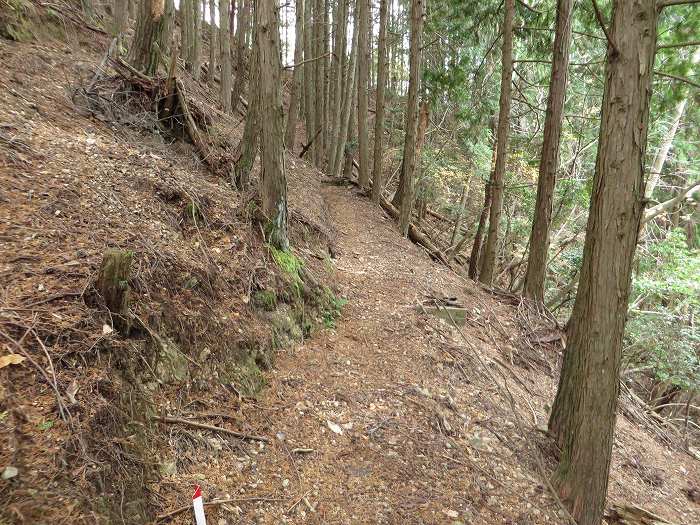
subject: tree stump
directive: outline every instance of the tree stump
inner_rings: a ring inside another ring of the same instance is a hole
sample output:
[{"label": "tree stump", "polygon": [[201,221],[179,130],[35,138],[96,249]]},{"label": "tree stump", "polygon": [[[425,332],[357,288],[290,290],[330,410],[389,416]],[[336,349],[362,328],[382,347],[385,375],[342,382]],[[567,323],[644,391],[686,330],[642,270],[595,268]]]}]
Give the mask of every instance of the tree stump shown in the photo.
[{"label": "tree stump", "polygon": [[96,285],[97,289],[104,299],[107,307],[112,314],[114,329],[127,334],[130,326],[129,317],[130,289],[128,283],[133,252],[114,249],[109,249],[104,255],[98,276]]}]

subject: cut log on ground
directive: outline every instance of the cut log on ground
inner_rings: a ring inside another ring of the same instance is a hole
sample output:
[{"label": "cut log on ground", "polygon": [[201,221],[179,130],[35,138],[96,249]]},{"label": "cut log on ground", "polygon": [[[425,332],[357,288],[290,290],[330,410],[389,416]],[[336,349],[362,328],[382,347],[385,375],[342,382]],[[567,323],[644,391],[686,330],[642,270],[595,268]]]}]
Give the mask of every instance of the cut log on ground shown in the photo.
[{"label": "cut log on ground", "polygon": [[[426,249],[430,256],[434,259],[444,264],[449,267],[451,266],[446,255],[433,243],[431,239],[412,223],[409,226],[408,235],[410,240]],[[381,198],[380,202],[383,209],[393,218],[398,221],[399,215],[399,211],[384,198]]]},{"label": "cut log on ground", "polygon": [[649,511],[640,507],[632,505],[614,505],[605,515],[609,522],[627,525],[676,525]]}]

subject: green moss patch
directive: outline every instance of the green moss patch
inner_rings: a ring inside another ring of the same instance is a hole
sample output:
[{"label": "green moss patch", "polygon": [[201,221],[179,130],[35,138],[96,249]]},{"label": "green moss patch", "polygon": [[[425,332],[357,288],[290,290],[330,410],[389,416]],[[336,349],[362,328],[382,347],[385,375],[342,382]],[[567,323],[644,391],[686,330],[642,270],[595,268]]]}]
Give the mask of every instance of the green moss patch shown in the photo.
[{"label": "green moss patch", "polygon": [[278,301],[276,292],[271,290],[260,290],[253,293],[252,298],[253,305],[257,308],[267,311],[272,311],[276,308]]}]

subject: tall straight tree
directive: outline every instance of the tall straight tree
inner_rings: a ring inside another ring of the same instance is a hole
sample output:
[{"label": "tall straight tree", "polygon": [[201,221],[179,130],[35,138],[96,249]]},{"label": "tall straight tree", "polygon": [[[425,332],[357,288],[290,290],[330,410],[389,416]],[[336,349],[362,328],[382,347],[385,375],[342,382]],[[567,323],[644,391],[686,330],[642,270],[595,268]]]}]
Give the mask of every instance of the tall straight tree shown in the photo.
[{"label": "tall straight tree", "polygon": [[495,266],[498,237],[498,231],[503,202],[504,179],[508,149],[510,122],[510,113],[512,97],[511,92],[511,87],[513,67],[513,38],[514,0],[504,0],[504,18],[503,29],[501,87],[499,103],[499,114],[497,130],[496,151],[496,157],[491,186],[491,196],[488,232],[484,249],[483,260],[478,279],[483,283],[488,284],[492,283]]},{"label": "tall straight tree", "polygon": [[[345,75],[346,80],[345,83],[346,88],[343,92],[343,96],[340,120],[338,139],[335,145],[335,151],[332,155],[333,167],[331,174],[333,176],[340,176],[343,163],[343,156],[346,146],[348,138],[351,134],[351,127],[353,102],[356,92],[355,85],[356,87],[357,69],[356,64],[357,60],[358,24],[353,22],[353,33],[350,48],[350,55]],[[355,13],[357,13],[357,6],[355,6]]]},{"label": "tall straight tree", "polygon": [[235,37],[235,59],[233,66],[234,79],[231,94],[231,110],[233,114],[238,107],[245,83],[246,73],[246,40],[249,34],[250,28],[250,16],[253,0],[240,0],[237,18]]},{"label": "tall straight tree", "polygon": [[219,5],[220,26],[221,62],[220,98],[222,106],[224,112],[231,113],[231,91],[232,87],[231,83],[232,79],[231,63],[230,34],[230,23],[229,19],[230,13],[230,0],[220,0]]},{"label": "tall straight tree", "polygon": [[193,0],[191,3],[193,26],[192,55],[192,74],[195,80],[199,79],[201,70],[201,41],[202,11],[202,5],[201,0]]},{"label": "tall straight tree", "polygon": [[322,58],[324,49],[324,34],[325,30],[324,21],[325,4],[324,0],[315,0],[313,15],[313,50],[314,78],[315,101],[314,110],[314,129],[315,139],[312,147],[314,164],[321,169],[324,159],[324,145],[323,138],[325,95],[325,60]]},{"label": "tall straight tree", "polygon": [[114,0],[114,21],[113,34],[117,39],[117,52],[120,53],[123,46],[123,35],[128,28],[129,19],[128,4],[128,0]]},{"label": "tall straight tree", "polygon": [[323,68],[323,95],[322,128],[321,140],[322,148],[322,160],[321,165],[323,169],[327,169],[328,160],[327,155],[329,132],[330,125],[329,118],[330,113],[329,109],[331,66],[329,59],[331,55],[331,45],[330,38],[331,34],[330,11],[331,0],[324,0],[322,23],[323,31],[322,46],[322,50],[320,55]]},{"label": "tall straight tree", "polygon": [[159,61],[159,52],[157,44],[161,37],[165,20],[165,0],[143,0],[140,5],[136,22],[136,30],[128,58],[133,67],[149,76],[155,75]]},{"label": "tall straight tree", "polygon": [[484,194],[484,199],[476,230],[472,247],[470,254],[468,268],[468,275],[471,279],[476,280],[479,274],[479,262],[482,253],[483,235],[486,228],[491,202],[491,188],[494,174],[496,154],[495,137],[497,125],[497,118],[494,114],[490,120],[490,133],[494,140],[493,150],[488,180],[485,181]]},{"label": "tall straight tree", "polygon": [[262,0],[257,3],[257,41],[260,81],[261,161],[261,182],[262,208],[268,222],[266,228],[269,242],[281,250],[287,250],[289,246],[287,227],[287,189],[284,159],[283,116],[279,33],[279,0]]},{"label": "tall straight tree", "polygon": [[[250,175],[258,150],[258,145],[260,138],[260,127],[261,123],[260,106],[261,102],[259,89],[250,90],[246,120],[243,135],[238,147],[237,158],[233,170],[233,182],[236,187],[246,189],[249,185]],[[257,11],[254,11],[253,24],[254,30],[252,34],[253,42],[249,68],[250,85],[257,87],[260,83],[259,52],[257,42],[257,36],[256,23]],[[250,0],[251,4],[258,3],[254,0]]]},{"label": "tall straight tree", "polygon": [[186,68],[189,68],[190,40],[191,24],[190,18],[191,12],[189,5],[192,0],[180,0],[179,5],[180,39],[181,49],[180,54]]},{"label": "tall straight tree", "polygon": [[379,25],[379,29],[377,49],[377,76],[376,99],[376,109],[374,135],[373,166],[372,175],[372,201],[378,204],[381,198],[383,182],[383,141],[384,127],[385,99],[387,68],[387,34],[388,0],[380,0]]},{"label": "tall straight tree", "polygon": [[572,27],[572,18],[573,0],[558,0],[552,58],[552,66],[544,128],[539,170],[538,186],[534,218],[529,242],[530,250],[526,272],[523,295],[539,303],[544,302],[544,287],[547,259],[554,187],[559,163],[560,141],[563,119],[563,111],[565,99]]},{"label": "tall straight tree", "polygon": [[358,52],[358,102],[357,106],[358,114],[359,171],[358,181],[361,188],[367,188],[369,184],[369,155],[368,144],[369,140],[368,131],[368,101],[369,49],[369,0],[358,0],[357,21],[359,25]]},{"label": "tall straight tree", "polygon": [[295,35],[293,83],[291,88],[289,109],[285,137],[285,143],[288,148],[293,149],[299,110],[299,101],[302,89],[303,47],[304,15],[304,0],[296,0],[295,9]]},{"label": "tall straight tree", "polygon": [[550,417],[549,430],[563,450],[554,480],[561,496],[579,525],[600,525],[606,496],[618,398],[622,343],[628,305],[632,265],[644,203],[644,166],[657,29],[657,2],[653,0],[616,0],[613,4],[611,28],[605,33],[609,36],[597,156],[579,286],[567,331],[567,344],[557,393]]},{"label": "tall straight tree", "polygon": [[343,89],[345,79],[346,83],[348,79],[345,74],[345,70],[347,63],[346,51],[347,43],[347,24],[349,4],[349,0],[339,0],[339,5],[337,11],[338,19],[335,24],[336,29],[335,33],[334,52],[334,76],[333,103],[331,106],[331,127],[329,135],[328,151],[329,159],[327,172],[331,175],[334,175],[335,160],[342,125]]},{"label": "tall straight tree", "polygon": [[329,76],[328,83],[329,87],[328,92],[328,121],[327,150],[332,151],[333,136],[334,125],[340,104],[340,92],[342,88],[342,75],[339,74],[343,64],[346,45],[345,37],[346,39],[347,13],[343,11],[347,9],[347,0],[338,0],[333,2],[332,21],[332,26],[330,30],[333,36],[332,41],[333,48],[330,57]]},{"label": "tall straight tree", "polygon": [[[669,128],[663,137],[661,143],[650,168],[647,183],[645,187],[645,198],[648,200],[652,198],[655,189],[659,182],[664,165],[669,154],[676,134],[680,126],[681,121],[685,112],[688,101],[687,88],[683,97],[677,103],[674,109],[674,114]],[[696,65],[700,62],[700,45],[692,55],[691,60],[692,67]]]},{"label": "tall straight tree", "polygon": [[409,83],[407,101],[405,128],[406,132],[404,142],[402,167],[400,183],[403,182],[399,214],[400,230],[403,236],[407,236],[413,210],[415,187],[414,172],[416,160],[416,141],[418,118],[418,96],[421,71],[421,59],[423,12],[423,0],[411,0],[410,54],[409,59]]},{"label": "tall straight tree", "polygon": [[219,48],[215,14],[216,7],[215,0],[209,0],[208,6],[209,18],[209,60],[207,80],[212,88],[215,86],[215,76],[217,59],[216,55]]},{"label": "tall straight tree", "polygon": [[[315,107],[316,101],[314,85],[315,81],[315,61],[313,60],[314,52],[314,35],[313,12],[315,4],[315,0],[308,0],[305,5],[304,55],[305,59],[302,71],[304,84],[305,112],[306,141],[307,145],[311,144],[316,135],[315,118]],[[313,162],[314,151],[312,146],[310,156]]]}]

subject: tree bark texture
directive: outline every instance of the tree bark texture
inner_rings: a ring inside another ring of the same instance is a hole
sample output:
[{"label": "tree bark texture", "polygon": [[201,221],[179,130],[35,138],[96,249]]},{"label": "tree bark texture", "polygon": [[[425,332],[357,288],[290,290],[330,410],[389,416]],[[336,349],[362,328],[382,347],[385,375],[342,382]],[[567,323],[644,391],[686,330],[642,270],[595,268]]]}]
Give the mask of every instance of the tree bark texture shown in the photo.
[{"label": "tree bark texture", "polygon": [[357,44],[359,36],[358,25],[353,23],[353,34],[350,49],[350,55],[345,76],[346,76],[345,88],[343,92],[343,97],[340,122],[339,134],[333,157],[334,161],[331,176],[340,176],[345,155],[345,151],[348,138],[351,134],[351,123],[353,100],[356,92],[355,85],[356,85],[357,71],[356,63],[357,59]]},{"label": "tree bark texture", "polygon": [[221,66],[220,100],[224,113],[231,113],[232,104],[231,106],[232,74],[231,52],[230,43],[230,0],[220,0],[219,4],[220,10],[219,14],[220,18],[220,25],[219,30],[220,34],[221,56],[220,58]]},{"label": "tree bark texture", "polygon": [[259,12],[256,30],[260,81],[259,107],[260,111],[261,159],[261,188],[263,212],[267,219],[266,231],[269,242],[281,250],[289,249],[288,231],[287,188],[285,171],[283,125],[284,118],[282,99],[279,30],[279,0],[264,0],[257,3],[256,8]]},{"label": "tree bark texture", "polygon": [[307,143],[312,145],[311,154],[311,161],[314,162],[313,144],[318,129],[315,124],[316,106],[316,93],[314,88],[316,68],[313,59],[315,51],[314,48],[314,24],[313,13],[315,5],[315,0],[308,0],[305,9],[304,53],[305,63],[303,67],[305,107],[306,139]]},{"label": "tree bark texture", "polygon": [[[248,103],[248,108],[243,136],[238,147],[239,153],[233,169],[233,181],[235,186],[242,189],[247,188],[249,184],[250,175],[257,154],[260,131],[260,91],[251,92]],[[253,48],[251,56],[249,76],[251,81],[251,85],[258,85],[260,77],[259,72],[259,51],[256,44],[257,36],[255,32],[254,36]]]},{"label": "tree bark texture", "polygon": [[544,289],[552,209],[553,196],[560,154],[560,140],[563,121],[563,111],[566,93],[567,75],[572,28],[572,20],[573,0],[558,0],[553,51],[551,76],[544,128],[535,211],[529,244],[530,250],[526,272],[524,288],[524,296],[540,303],[544,302]]},{"label": "tree bark texture", "polygon": [[567,344],[558,390],[548,427],[563,451],[555,477],[555,483],[564,502],[580,525],[598,525],[601,520],[607,489],[618,396],[622,343],[628,305],[632,265],[644,203],[644,168],[658,11],[654,0],[618,0],[613,4],[612,23],[609,32],[613,44],[608,46],[598,150],[579,286],[567,332]]},{"label": "tree bark texture", "polygon": [[164,0],[145,0],[140,4],[137,18],[136,29],[133,42],[129,54],[129,61],[134,68],[149,76],[153,76],[157,71],[159,60],[159,50],[157,45],[163,28],[164,20],[164,12],[165,4]]},{"label": "tree bark texture", "polygon": [[245,83],[246,76],[247,56],[246,39],[250,32],[251,28],[251,12],[253,0],[241,0],[239,7],[237,18],[237,23],[235,35],[235,61],[233,65],[233,85],[231,93],[231,112],[235,113],[238,107]]},{"label": "tree bark texture", "polygon": [[293,149],[299,111],[299,100],[302,88],[302,71],[303,65],[300,65],[303,60],[303,43],[304,21],[304,0],[297,0],[295,6],[295,37],[293,81],[291,86],[290,101],[286,128],[285,141],[286,147]]},{"label": "tree bark texture", "polygon": [[202,9],[201,0],[193,0],[191,5],[192,7],[194,31],[193,32],[192,55],[192,68],[191,73],[195,80],[199,79],[201,72],[201,41]]},{"label": "tree bark texture", "polygon": [[480,270],[479,279],[482,283],[489,285],[492,283],[496,260],[499,225],[503,202],[504,180],[508,148],[510,124],[511,94],[511,87],[513,67],[513,36],[514,0],[504,0],[504,10],[501,87],[499,105],[499,117],[497,131],[496,158],[491,187],[491,198],[488,233],[484,250],[483,264]]},{"label": "tree bark texture", "polygon": [[359,26],[358,51],[358,102],[357,106],[358,116],[359,173],[358,180],[361,189],[369,188],[369,153],[368,144],[369,140],[368,127],[368,94],[369,48],[369,0],[358,0],[358,22]]},{"label": "tree bark texture", "polygon": [[215,0],[209,0],[208,6],[209,12],[209,54],[208,77],[207,79],[212,89],[215,85],[215,76],[217,64],[217,61],[216,57],[219,47],[215,15],[215,11],[216,5]]},{"label": "tree bark texture", "polygon": [[409,83],[406,113],[406,133],[404,142],[402,175],[403,181],[403,192],[401,198],[399,225],[401,234],[407,236],[412,214],[415,189],[414,173],[416,160],[416,140],[418,113],[418,95],[421,72],[421,59],[423,12],[424,5],[422,0],[411,0],[411,7],[410,51],[409,62]]},{"label": "tree bark texture", "polygon": [[383,171],[383,137],[384,131],[385,97],[387,78],[387,34],[388,0],[380,0],[379,27],[377,54],[377,77],[376,100],[376,109],[374,135],[373,168],[372,193],[371,198],[374,203],[379,204],[384,182]]},{"label": "tree bark texture", "polygon": [[118,48],[118,52],[121,53],[123,35],[128,28],[129,17],[128,4],[128,0],[114,0],[114,20],[113,35],[117,38]]},{"label": "tree bark texture", "polygon": [[323,14],[324,4],[323,0],[315,0],[313,15],[313,41],[314,89],[315,94],[314,115],[314,133],[321,129],[321,133],[317,137],[312,146],[312,156],[315,166],[322,168],[324,146],[323,141],[323,130],[324,90],[324,61],[320,58],[323,53]]},{"label": "tree bark texture", "polygon": [[331,108],[331,130],[329,136],[328,151],[329,157],[327,173],[332,176],[335,174],[334,169],[342,125],[342,115],[343,101],[345,96],[344,91],[344,79],[347,84],[349,77],[346,70],[348,60],[346,59],[347,36],[347,25],[349,6],[349,0],[339,0],[341,4],[337,10],[339,18],[336,24],[336,33],[334,51],[335,66],[334,91],[334,102]]}]

